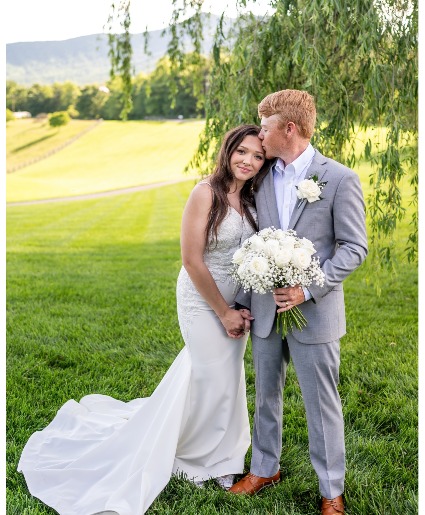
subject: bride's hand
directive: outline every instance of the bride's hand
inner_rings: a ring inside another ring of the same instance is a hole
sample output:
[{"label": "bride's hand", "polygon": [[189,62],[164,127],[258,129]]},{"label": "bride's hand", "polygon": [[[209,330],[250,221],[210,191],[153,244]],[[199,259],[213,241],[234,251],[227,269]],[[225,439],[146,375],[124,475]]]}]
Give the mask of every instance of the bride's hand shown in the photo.
[{"label": "bride's hand", "polygon": [[232,308],[228,308],[223,315],[219,317],[229,337],[234,338],[238,338],[242,337],[245,333],[245,322],[242,314],[238,311]]}]

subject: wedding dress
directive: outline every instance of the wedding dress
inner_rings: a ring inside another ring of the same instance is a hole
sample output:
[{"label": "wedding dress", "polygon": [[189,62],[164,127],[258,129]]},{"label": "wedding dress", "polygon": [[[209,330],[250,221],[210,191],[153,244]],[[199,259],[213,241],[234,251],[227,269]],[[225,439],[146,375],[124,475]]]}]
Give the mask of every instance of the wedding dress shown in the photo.
[{"label": "wedding dress", "polygon": [[[17,469],[24,474],[30,492],[62,515],[89,515],[101,513],[116,513],[120,515],[142,515],[167,484],[172,474],[180,474],[195,482],[243,472],[245,455],[250,443],[250,431],[247,410],[243,359],[247,338],[235,339],[228,338],[218,318],[197,291],[183,267],[177,280],[177,305],[179,322],[185,345],[151,396],[130,401],[126,403],[105,395],[96,394],[83,397],[78,404],[74,399],[66,402],[46,429],[32,434],[24,449]],[[232,256],[241,243],[254,232],[248,222],[232,207],[219,227],[217,244],[204,254],[204,259],[220,291],[229,305],[233,304],[237,289],[229,276]]]}]

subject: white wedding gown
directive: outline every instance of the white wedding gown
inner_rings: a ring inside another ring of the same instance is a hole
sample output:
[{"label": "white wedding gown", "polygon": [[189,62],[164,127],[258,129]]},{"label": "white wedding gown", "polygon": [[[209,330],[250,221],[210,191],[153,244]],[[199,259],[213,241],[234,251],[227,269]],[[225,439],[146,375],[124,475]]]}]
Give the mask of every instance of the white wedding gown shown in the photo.
[{"label": "white wedding gown", "polygon": [[[173,473],[185,475],[189,479],[197,481],[243,472],[245,455],[251,441],[247,409],[243,359],[247,338],[229,339],[218,318],[196,290],[186,271],[182,267],[177,284],[178,319],[185,345],[151,396],[134,400],[126,403],[101,394],[87,395],[78,402],[71,400],[65,403],[48,426],[30,437],[22,453],[18,468],[24,475],[30,492],[62,515],[91,515],[97,513],[117,513],[121,515],[142,515],[166,485]],[[237,289],[229,277],[232,255],[242,242],[254,232],[247,221],[232,207],[219,228],[217,246],[205,254],[204,259],[224,298],[232,306]]]}]

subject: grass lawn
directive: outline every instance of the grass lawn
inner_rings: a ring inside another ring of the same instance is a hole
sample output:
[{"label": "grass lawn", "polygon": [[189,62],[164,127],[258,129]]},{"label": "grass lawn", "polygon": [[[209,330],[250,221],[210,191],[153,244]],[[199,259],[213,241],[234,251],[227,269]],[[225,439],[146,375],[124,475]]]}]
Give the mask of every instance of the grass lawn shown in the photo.
[{"label": "grass lawn", "polygon": [[[12,202],[70,196],[111,190],[190,177],[182,171],[197,147],[199,135],[204,125],[204,121],[105,121],[59,152],[15,172],[7,174],[6,183],[6,201]],[[8,167],[22,151],[28,160],[29,148],[35,153],[44,138],[51,143],[50,150],[60,143],[53,143],[52,129],[47,126],[38,127],[33,120],[17,120],[7,126],[6,132],[8,143],[7,155]],[[64,131],[68,131],[71,127],[65,126],[58,131],[57,137]],[[33,127],[39,128],[33,133]],[[66,139],[72,137],[67,133]]]},{"label": "grass lawn", "polygon": [[[47,425],[61,405],[70,398],[79,399],[88,393],[103,393],[125,400],[150,395],[183,345],[178,326],[175,302],[175,283],[180,268],[179,229],[182,209],[192,186],[186,183],[115,197],[75,202],[9,208],[7,212],[8,251],[7,272],[7,360],[7,513],[11,515],[55,513],[28,494],[23,476],[15,471],[23,445],[31,434]],[[371,273],[366,263],[345,282],[348,331],[341,344],[340,388],[346,424],[347,469],[346,496],[348,515],[404,515],[417,514],[417,267],[401,262],[398,275],[382,281],[380,298],[365,280]],[[307,431],[301,394],[291,365],[285,390],[285,412],[281,463],[283,482],[250,499],[228,495],[212,483],[200,491],[187,482],[174,477],[147,512],[152,514],[311,515],[317,513],[318,484],[309,461]],[[254,373],[249,346],[246,356],[247,393],[251,420],[254,412]],[[248,471],[250,457],[249,452],[245,462]]]}]

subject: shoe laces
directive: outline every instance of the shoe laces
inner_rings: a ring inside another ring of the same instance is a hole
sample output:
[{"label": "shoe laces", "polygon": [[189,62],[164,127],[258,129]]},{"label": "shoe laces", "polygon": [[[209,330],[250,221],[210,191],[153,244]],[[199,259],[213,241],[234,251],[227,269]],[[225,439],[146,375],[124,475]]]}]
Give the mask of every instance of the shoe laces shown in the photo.
[{"label": "shoe laces", "polygon": [[343,511],[343,505],[334,498],[335,499],[325,499],[325,506],[330,506],[340,513],[342,513],[341,508]]}]

